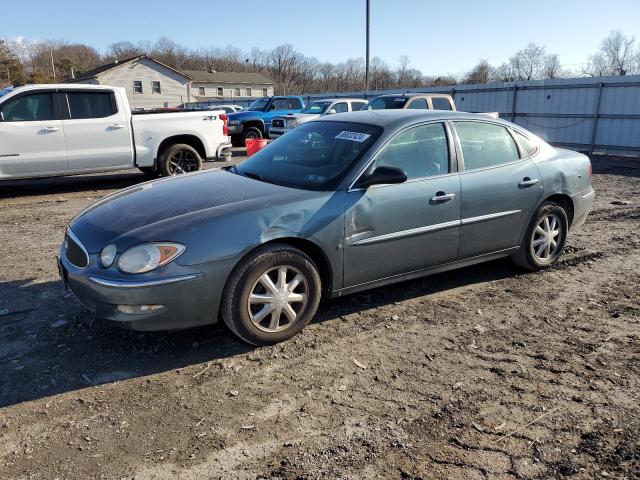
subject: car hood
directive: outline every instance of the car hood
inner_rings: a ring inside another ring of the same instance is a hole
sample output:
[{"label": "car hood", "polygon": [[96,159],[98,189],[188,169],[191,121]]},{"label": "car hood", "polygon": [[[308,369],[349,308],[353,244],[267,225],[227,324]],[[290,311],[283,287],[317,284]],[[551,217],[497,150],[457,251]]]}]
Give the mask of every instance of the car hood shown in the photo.
[{"label": "car hood", "polygon": [[303,121],[307,121],[312,120],[321,116],[321,114],[313,114],[295,113],[291,113],[289,114],[275,117],[273,118],[284,119],[288,119],[295,118],[296,120]]},{"label": "car hood", "polygon": [[228,114],[228,119],[229,121],[234,120],[242,120],[245,118],[250,117],[254,117],[262,113],[262,111],[256,110],[244,110],[242,111],[236,112]]},{"label": "car hood", "polygon": [[107,244],[113,242],[125,248],[131,245],[146,241],[167,241],[173,238],[146,238],[150,235],[165,235],[173,229],[189,228],[201,220],[253,209],[265,209],[273,205],[311,198],[323,193],[289,188],[255,180],[222,170],[210,170],[136,185],[104,198],[77,216],[69,226],[90,253],[97,253]]}]

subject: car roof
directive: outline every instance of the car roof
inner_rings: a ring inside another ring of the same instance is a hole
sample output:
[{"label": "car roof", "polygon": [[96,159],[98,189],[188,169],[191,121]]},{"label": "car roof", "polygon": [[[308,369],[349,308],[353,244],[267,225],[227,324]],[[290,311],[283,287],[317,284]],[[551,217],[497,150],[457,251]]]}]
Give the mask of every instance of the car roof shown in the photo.
[{"label": "car roof", "polygon": [[323,102],[328,102],[347,101],[353,101],[366,102],[367,100],[363,98],[357,98],[339,97],[337,98],[333,98],[319,99],[310,101],[310,103]]},{"label": "car roof", "polygon": [[379,126],[383,128],[408,125],[419,121],[440,120],[480,120],[503,124],[507,125],[509,123],[502,120],[493,118],[483,114],[454,111],[418,109],[414,110],[408,109],[383,109],[379,110],[364,110],[352,112],[339,113],[321,117],[315,121],[338,121],[367,124]]},{"label": "car roof", "polygon": [[373,100],[377,98],[381,98],[388,97],[386,98],[399,97],[411,98],[416,97],[433,97],[446,96],[450,96],[447,92],[439,93],[424,93],[404,92],[406,93],[385,94],[377,96],[370,99]]}]

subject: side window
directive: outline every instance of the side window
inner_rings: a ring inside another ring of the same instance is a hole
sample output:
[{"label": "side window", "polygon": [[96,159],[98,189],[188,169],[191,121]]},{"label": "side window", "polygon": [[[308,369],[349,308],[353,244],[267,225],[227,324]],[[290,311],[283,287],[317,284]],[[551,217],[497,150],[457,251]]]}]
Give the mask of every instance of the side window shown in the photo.
[{"label": "side window", "polygon": [[518,151],[515,143],[511,136],[505,127],[495,124],[476,122],[455,122],[455,126],[461,145],[464,160],[465,170],[470,170],[494,166],[514,161],[519,158]]},{"label": "side window", "polygon": [[234,94],[236,97],[240,97],[241,95],[241,89],[236,87],[235,89],[234,87]]},{"label": "side window", "polygon": [[2,106],[1,110],[5,122],[36,121],[46,121],[54,119],[53,95],[49,93],[40,93],[22,96],[13,100],[9,100]]},{"label": "side window", "polygon": [[71,119],[80,119],[103,118],[108,117],[116,113],[117,111],[112,93],[106,92],[68,92],[67,96],[69,104]]},{"label": "side window", "polygon": [[219,96],[223,96],[223,87],[217,87],[217,95]]},{"label": "side window", "polygon": [[405,172],[409,180],[437,175],[449,172],[449,159],[448,144],[444,125],[440,123],[417,126],[399,134],[388,144],[375,161],[375,166],[391,166],[400,168]]},{"label": "side window", "polygon": [[359,102],[353,101],[355,102],[351,102],[351,111],[358,111],[368,102],[361,101],[363,102]]},{"label": "side window", "polygon": [[155,94],[161,94],[161,85],[160,81],[152,81],[152,93]]},{"label": "side window", "polygon": [[348,112],[348,106],[346,102],[340,102],[335,104],[331,107],[337,112],[335,113],[341,113]]},{"label": "side window", "polygon": [[410,109],[428,109],[428,107],[427,102],[425,98],[417,98],[419,99],[412,100],[407,108]]},{"label": "side window", "polygon": [[133,80],[133,92],[138,94],[142,94],[143,92],[143,86],[142,81]]},{"label": "side window", "polygon": [[527,156],[530,156],[536,153],[539,147],[533,140],[527,137],[516,130],[512,130],[518,141],[525,151]]},{"label": "side window", "polygon": [[245,90],[245,94],[247,97],[251,97],[252,95],[252,88],[248,87]]},{"label": "side window", "polygon": [[206,93],[205,86],[199,86],[198,89],[198,95],[201,96],[205,96]]},{"label": "side window", "polygon": [[432,101],[432,105],[434,110],[451,110],[451,105],[449,101],[449,99],[440,97],[433,97],[431,99]]},{"label": "side window", "polygon": [[289,109],[295,109],[293,110],[301,109],[303,108],[300,99],[296,98],[292,98],[288,100]]}]

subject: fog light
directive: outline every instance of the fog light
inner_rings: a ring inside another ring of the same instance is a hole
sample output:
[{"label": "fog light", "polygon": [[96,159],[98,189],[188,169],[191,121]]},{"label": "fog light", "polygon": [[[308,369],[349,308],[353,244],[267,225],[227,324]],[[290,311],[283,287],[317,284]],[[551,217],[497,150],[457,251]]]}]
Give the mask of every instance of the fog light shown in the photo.
[{"label": "fog light", "polygon": [[165,307],[162,305],[118,305],[117,310],[119,313],[135,315],[145,314],[160,310]]}]

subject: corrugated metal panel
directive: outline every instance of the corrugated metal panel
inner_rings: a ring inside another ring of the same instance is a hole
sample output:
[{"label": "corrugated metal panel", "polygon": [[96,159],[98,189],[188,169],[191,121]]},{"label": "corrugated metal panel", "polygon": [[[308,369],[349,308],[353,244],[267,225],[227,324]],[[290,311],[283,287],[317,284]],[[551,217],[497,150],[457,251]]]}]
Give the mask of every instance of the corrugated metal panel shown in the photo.
[{"label": "corrugated metal panel", "polygon": [[[463,85],[451,87],[436,87],[362,92],[321,93],[303,96],[307,102],[325,98],[340,97],[370,98],[381,94],[415,92],[452,94],[458,110],[473,112],[499,112],[502,117],[518,124],[554,144],[566,145],[579,150],[591,150],[606,153],[640,154],[640,76],[620,77],[583,78],[476,85]],[[512,117],[514,104],[514,91],[516,96],[515,107],[515,117]]]}]

